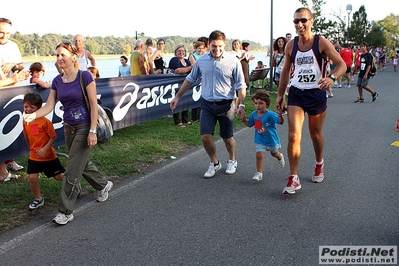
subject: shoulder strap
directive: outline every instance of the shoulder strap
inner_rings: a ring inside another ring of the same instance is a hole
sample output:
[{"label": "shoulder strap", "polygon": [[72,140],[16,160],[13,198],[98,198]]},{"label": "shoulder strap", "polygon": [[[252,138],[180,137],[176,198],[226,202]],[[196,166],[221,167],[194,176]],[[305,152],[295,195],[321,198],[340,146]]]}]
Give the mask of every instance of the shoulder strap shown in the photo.
[{"label": "shoulder strap", "polygon": [[80,69],[78,72],[79,73],[80,83],[81,88],[83,96],[85,100],[87,109],[88,109],[89,112],[90,110],[90,105],[87,95],[86,88],[83,81],[82,72]]},{"label": "shoulder strap", "polygon": [[318,64],[321,72],[322,73],[322,77],[326,77],[328,73],[327,66],[329,60],[325,54],[321,54],[320,52],[319,45],[320,35],[316,33],[312,47],[312,49],[314,53]]},{"label": "shoulder strap", "polygon": [[290,58],[291,63],[295,63],[295,60],[296,54],[298,50],[298,43],[299,37],[297,36],[295,36],[294,41],[293,47]]},{"label": "shoulder strap", "polygon": [[278,67],[285,55],[284,53],[283,55],[278,62],[276,66],[277,67]]}]

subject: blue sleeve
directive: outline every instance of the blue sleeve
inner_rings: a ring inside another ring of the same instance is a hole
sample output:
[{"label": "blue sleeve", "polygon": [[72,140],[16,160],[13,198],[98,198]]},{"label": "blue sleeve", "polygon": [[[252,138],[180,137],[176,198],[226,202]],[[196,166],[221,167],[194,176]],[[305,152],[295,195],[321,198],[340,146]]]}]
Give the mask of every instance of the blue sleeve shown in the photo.
[{"label": "blue sleeve", "polygon": [[281,124],[277,113],[273,111],[270,111],[271,115],[271,117],[274,123],[277,124]]}]

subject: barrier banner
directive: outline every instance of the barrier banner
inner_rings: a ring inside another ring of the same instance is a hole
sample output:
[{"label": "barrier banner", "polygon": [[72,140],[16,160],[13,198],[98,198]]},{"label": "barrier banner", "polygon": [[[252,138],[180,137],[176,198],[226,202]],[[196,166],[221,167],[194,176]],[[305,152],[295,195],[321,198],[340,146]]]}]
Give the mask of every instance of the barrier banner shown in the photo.
[{"label": "barrier banner", "polygon": [[[97,96],[101,101],[101,106],[109,108],[112,112],[114,130],[145,122],[157,118],[172,114],[169,104],[184,81],[186,75],[167,74],[152,75],[117,78],[102,78],[96,80],[97,90]],[[50,89],[43,89],[35,84],[29,85],[0,88],[0,160],[4,161],[8,159],[15,158],[28,154],[28,148],[23,136],[23,100],[24,94],[30,91],[35,91],[41,94],[45,103],[49,93]],[[179,112],[195,108],[201,106],[201,83],[193,84],[191,89],[184,94],[180,99],[175,112]],[[63,123],[62,119],[63,115],[62,104],[58,101],[53,111],[46,116],[53,124],[57,134],[56,146],[64,144],[64,140]]]}]

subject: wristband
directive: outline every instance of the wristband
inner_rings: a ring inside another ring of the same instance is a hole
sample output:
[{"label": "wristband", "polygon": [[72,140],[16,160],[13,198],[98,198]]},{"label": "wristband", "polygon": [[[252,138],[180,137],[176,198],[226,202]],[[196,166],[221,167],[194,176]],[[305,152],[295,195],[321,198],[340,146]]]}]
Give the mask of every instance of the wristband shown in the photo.
[{"label": "wristband", "polygon": [[94,129],[90,129],[89,132],[90,133],[96,134],[97,133],[96,129],[92,130]]},{"label": "wristband", "polygon": [[243,107],[245,110],[245,105],[243,104],[239,104],[239,107]]}]

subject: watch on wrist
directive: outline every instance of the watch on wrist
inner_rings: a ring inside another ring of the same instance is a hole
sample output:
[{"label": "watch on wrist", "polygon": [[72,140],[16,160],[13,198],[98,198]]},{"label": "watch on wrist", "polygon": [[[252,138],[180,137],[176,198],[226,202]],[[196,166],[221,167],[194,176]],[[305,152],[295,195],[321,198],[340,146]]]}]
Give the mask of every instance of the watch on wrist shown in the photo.
[{"label": "watch on wrist", "polygon": [[336,78],[334,74],[331,74],[327,77],[331,78],[335,83],[336,79]]},{"label": "watch on wrist", "polygon": [[90,129],[89,132],[90,133],[96,134],[97,133],[96,129],[92,130],[94,129]]}]

